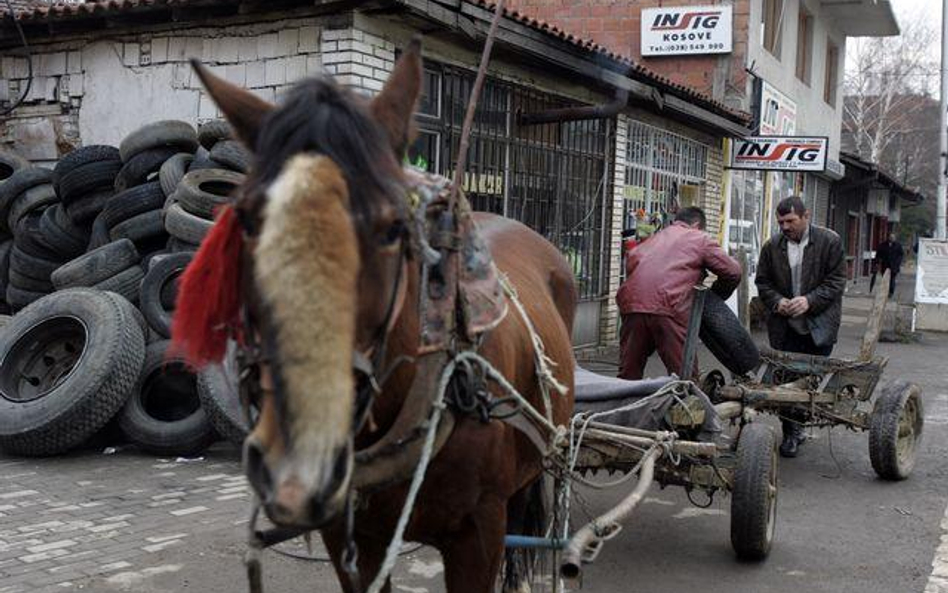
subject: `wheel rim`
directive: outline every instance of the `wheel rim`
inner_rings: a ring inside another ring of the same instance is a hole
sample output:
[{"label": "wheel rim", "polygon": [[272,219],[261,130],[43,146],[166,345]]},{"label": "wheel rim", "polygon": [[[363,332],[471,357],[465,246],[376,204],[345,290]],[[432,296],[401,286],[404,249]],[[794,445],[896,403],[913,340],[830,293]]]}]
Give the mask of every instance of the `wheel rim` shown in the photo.
[{"label": "wheel rim", "polygon": [[906,401],[900,413],[898,424],[898,436],[896,442],[896,451],[899,463],[903,467],[912,461],[914,456],[917,440],[918,432],[919,410],[916,398],[910,396]]},{"label": "wheel rim", "polygon": [[74,371],[84,354],[88,339],[88,331],[82,321],[74,317],[56,317],[42,322],[29,329],[14,345],[0,363],[0,396],[14,403],[26,403],[46,396],[65,381]]}]

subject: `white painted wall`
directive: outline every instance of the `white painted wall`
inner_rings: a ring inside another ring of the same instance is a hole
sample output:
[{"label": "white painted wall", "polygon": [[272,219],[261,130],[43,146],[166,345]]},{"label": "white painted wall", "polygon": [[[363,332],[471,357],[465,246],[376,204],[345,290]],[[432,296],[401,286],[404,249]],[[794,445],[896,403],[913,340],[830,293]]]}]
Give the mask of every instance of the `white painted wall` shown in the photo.
[{"label": "white painted wall", "polygon": [[[845,38],[822,11],[819,0],[784,0],[784,15],[781,56],[779,60],[761,46],[760,27],[763,1],[750,1],[749,41],[748,45],[747,64],[758,75],[794,100],[797,105],[796,135],[829,136],[829,157],[836,161],[839,157],[842,116],[842,88],[837,89],[836,105],[829,105],[824,100],[824,80],[826,69],[825,59],[828,38],[839,48],[838,85],[842,84],[845,59]],[[796,77],[796,58],[799,8],[801,1],[813,18],[815,27],[813,35],[813,50],[809,86]],[[748,87],[748,98],[752,90]]]}]

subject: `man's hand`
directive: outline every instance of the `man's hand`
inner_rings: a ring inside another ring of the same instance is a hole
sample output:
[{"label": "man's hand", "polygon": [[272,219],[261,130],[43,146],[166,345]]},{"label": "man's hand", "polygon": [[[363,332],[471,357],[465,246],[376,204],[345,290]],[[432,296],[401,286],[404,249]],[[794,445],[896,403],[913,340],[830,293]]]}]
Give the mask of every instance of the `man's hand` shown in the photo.
[{"label": "man's hand", "polygon": [[786,316],[790,316],[788,307],[791,300],[786,298],[781,298],[777,304],[776,311],[779,315]]},{"label": "man's hand", "polygon": [[786,305],[787,315],[793,317],[797,317],[806,313],[809,309],[809,302],[805,296],[798,296],[788,301]]}]

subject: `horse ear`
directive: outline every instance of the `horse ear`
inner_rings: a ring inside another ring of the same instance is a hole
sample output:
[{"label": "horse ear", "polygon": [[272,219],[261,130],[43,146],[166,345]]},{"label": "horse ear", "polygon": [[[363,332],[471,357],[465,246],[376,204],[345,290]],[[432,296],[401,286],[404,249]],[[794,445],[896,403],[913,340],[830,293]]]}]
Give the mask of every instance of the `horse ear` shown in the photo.
[{"label": "horse ear", "polygon": [[387,132],[393,149],[398,157],[402,158],[408,146],[415,136],[414,116],[420,95],[422,83],[422,70],[421,41],[419,36],[415,36],[397,62],[382,90],[372,101],[371,109],[375,118]]},{"label": "horse ear", "polygon": [[264,118],[274,107],[254,94],[214,75],[196,59],[192,59],[191,64],[210,96],[222,111],[238,137],[250,148],[255,147],[259,129]]}]

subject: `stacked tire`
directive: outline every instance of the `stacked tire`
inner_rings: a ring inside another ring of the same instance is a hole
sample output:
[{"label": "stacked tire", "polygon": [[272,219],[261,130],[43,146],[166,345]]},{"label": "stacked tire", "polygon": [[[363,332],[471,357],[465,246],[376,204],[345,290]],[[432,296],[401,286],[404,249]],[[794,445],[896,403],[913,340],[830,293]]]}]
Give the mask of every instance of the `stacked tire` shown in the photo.
[{"label": "stacked tire", "polygon": [[125,138],[118,147],[99,145],[80,148],[64,156],[52,171],[34,167],[0,153],[0,286],[11,310],[18,311],[9,321],[0,320],[0,448],[21,455],[54,455],[78,446],[114,420],[128,439],[144,450],[161,455],[192,455],[200,452],[218,437],[201,402],[198,376],[169,350],[170,327],[176,299],[177,282],[210,226],[215,212],[243,180],[248,161],[246,152],[230,138],[230,129],[221,121],[207,123],[198,131],[183,121],[162,121],[143,126]]}]

